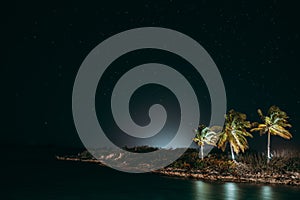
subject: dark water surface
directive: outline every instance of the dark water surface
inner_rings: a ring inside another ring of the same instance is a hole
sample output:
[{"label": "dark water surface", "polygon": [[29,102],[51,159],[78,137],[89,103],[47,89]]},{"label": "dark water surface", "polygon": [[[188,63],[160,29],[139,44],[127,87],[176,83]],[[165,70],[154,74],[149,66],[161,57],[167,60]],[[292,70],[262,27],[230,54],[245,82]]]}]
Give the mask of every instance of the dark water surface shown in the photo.
[{"label": "dark water surface", "polygon": [[175,200],[196,199],[228,199],[232,200],[237,199],[299,199],[300,191],[300,187],[259,185],[251,184],[221,183],[208,183],[200,181],[179,179],[150,174],[131,174],[119,172],[109,168],[101,167],[95,164],[60,161],[54,160],[54,155],[58,153],[57,151],[41,148],[30,149],[11,149],[4,164],[3,175],[1,182],[1,196],[5,199],[68,199],[72,200],[81,199],[137,199],[141,200],[148,199],[160,200],[169,199]]}]

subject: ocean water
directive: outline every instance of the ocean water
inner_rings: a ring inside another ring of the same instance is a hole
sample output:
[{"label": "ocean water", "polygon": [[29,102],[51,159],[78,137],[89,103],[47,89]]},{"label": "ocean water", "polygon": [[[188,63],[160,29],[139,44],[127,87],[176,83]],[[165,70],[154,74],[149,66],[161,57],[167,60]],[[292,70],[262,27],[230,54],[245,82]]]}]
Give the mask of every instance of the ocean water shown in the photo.
[{"label": "ocean water", "polygon": [[59,152],[43,148],[19,149],[11,149],[7,155],[2,169],[1,192],[2,199],[62,199],[66,200],[89,199],[115,199],[119,200],[131,199],[148,200],[146,199],[161,200],[170,199],[174,200],[199,199],[228,199],[232,200],[239,199],[299,199],[300,193],[300,188],[293,186],[279,186],[248,184],[226,183],[210,183],[201,181],[167,177],[150,173],[142,174],[132,174],[119,172],[109,168],[101,167],[95,164],[63,161],[58,161],[53,157]]}]

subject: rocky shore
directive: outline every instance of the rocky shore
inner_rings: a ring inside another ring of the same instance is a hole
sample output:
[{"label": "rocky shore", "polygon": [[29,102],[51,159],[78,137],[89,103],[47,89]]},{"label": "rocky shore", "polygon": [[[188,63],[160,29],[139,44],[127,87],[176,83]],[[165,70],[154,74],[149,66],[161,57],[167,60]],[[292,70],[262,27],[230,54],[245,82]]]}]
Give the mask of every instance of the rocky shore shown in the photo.
[{"label": "rocky shore", "polygon": [[262,173],[254,174],[244,174],[243,176],[239,176],[228,174],[220,174],[219,172],[215,171],[208,172],[204,173],[200,170],[189,170],[169,168],[166,168],[161,170],[155,171],[155,173],[162,174],[168,176],[187,178],[202,180],[209,181],[228,182],[249,183],[274,184],[278,184],[291,185],[299,186],[300,184],[300,178],[299,173],[295,172],[291,172],[286,174],[260,174]]}]

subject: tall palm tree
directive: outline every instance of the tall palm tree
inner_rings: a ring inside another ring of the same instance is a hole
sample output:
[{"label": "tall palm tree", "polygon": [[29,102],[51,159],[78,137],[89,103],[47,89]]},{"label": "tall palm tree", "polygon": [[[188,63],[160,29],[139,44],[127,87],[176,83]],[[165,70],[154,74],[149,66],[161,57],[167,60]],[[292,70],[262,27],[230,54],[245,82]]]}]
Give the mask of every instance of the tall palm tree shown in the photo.
[{"label": "tall palm tree", "polygon": [[210,128],[203,125],[199,125],[198,129],[194,129],[195,134],[196,134],[192,141],[196,142],[200,147],[199,158],[201,157],[202,161],[204,157],[203,151],[204,145],[207,144],[211,145],[216,146],[219,136],[220,130],[221,132],[222,127],[217,126],[213,126]]},{"label": "tall palm tree", "polygon": [[225,151],[228,142],[230,146],[232,160],[236,161],[235,160],[234,151],[237,155],[240,151],[244,152],[249,146],[246,138],[248,135],[249,137],[253,137],[247,130],[247,128],[251,128],[251,125],[249,121],[246,121],[246,115],[242,113],[237,112],[233,110],[230,110],[225,116],[225,123],[222,131],[220,137],[218,144],[218,147],[222,149],[222,151]]},{"label": "tall palm tree", "polygon": [[290,125],[287,120],[289,118],[285,112],[279,109],[279,107],[275,106],[271,106],[268,112],[268,116],[264,116],[261,110],[259,109],[258,108],[258,113],[260,117],[263,122],[262,124],[256,123],[255,123],[257,127],[253,128],[250,130],[251,132],[255,131],[259,131],[261,136],[262,135],[268,132],[267,149],[267,155],[268,163],[271,158],[270,149],[270,139],[271,135],[277,135],[286,139],[290,139],[292,138],[292,134],[287,130],[286,129],[287,127],[291,127],[291,123]]}]

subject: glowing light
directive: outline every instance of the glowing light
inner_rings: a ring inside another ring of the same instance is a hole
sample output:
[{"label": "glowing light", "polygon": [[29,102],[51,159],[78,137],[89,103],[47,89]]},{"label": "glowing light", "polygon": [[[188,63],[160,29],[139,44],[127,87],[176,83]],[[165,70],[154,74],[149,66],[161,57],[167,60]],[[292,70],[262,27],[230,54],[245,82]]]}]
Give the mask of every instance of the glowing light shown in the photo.
[{"label": "glowing light", "polygon": [[273,192],[271,187],[269,186],[262,186],[261,191],[262,197],[264,197],[264,199],[273,199]]},{"label": "glowing light", "polygon": [[194,199],[207,199],[207,197],[211,196],[213,192],[211,190],[211,184],[206,183],[201,181],[196,181],[194,182],[195,188],[195,196],[196,198]]},{"label": "glowing light", "polygon": [[224,186],[225,190],[224,194],[225,192],[225,199],[232,200],[238,199],[238,189],[236,184],[234,183],[225,183]]}]

